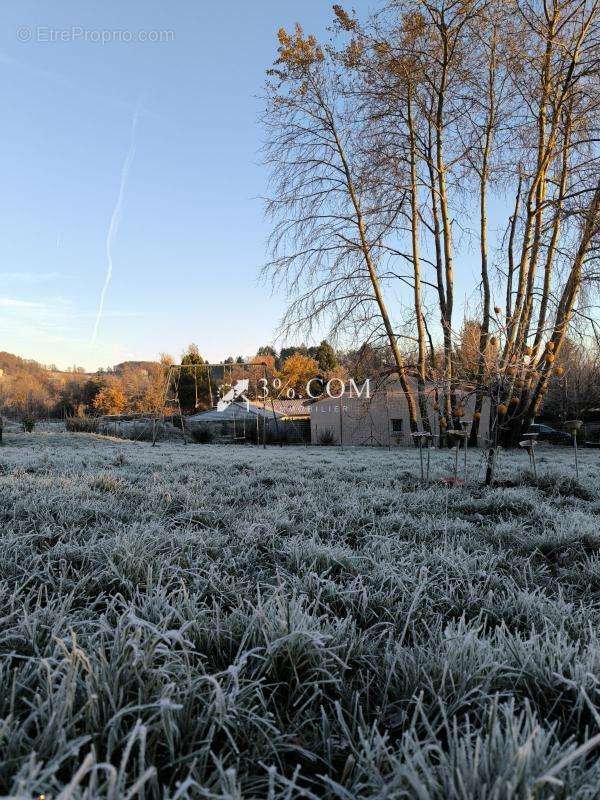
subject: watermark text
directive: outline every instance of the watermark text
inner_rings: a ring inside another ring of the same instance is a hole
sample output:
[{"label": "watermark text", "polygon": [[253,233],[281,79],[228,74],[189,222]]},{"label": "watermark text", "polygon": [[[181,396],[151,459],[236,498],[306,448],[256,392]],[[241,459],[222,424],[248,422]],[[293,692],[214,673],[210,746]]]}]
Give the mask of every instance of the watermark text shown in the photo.
[{"label": "watermark text", "polygon": [[63,28],[56,28],[49,26],[21,26],[16,29],[16,37],[19,42],[54,43],[65,43],[82,42],[103,45],[113,43],[167,43],[175,41],[175,30],[141,29],[137,30],[129,29],[95,29],[74,25]]}]

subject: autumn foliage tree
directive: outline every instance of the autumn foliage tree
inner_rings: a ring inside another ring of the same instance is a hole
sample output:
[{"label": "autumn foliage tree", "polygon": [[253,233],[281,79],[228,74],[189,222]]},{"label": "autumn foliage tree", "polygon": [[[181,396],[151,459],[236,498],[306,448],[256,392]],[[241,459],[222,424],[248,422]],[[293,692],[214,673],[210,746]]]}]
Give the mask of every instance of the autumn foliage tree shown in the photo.
[{"label": "autumn foliage tree", "polygon": [[300,397],[305,397],[307,383],[313,379],[318,377],[320,369],[317,361],[309,356],[296,353],[285,360],[277,375],[282,384],[282,396],[285,397],[287,390],[293,391],[295,396]]},{"label": "autumn foliage tree", "polygon": [[104,415],[118,415],[123,413],[127,407],[127,398],[121,388],[117,385],[110,385],[102,387],[93,400],[93,406],[97,413]]}]

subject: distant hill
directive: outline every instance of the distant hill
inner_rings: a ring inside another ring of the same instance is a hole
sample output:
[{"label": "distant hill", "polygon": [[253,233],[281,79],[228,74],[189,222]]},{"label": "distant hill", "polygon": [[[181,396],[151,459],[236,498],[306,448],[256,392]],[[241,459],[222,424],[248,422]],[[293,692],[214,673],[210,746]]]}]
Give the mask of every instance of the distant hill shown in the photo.
[{"label": "distant hill", "polygon": [[0,368],[7,374],[26,371],[24,372],[38,373],[41,371],[46,371],[46,367],[35,360],[25,359],[10,353],[4,351],[0,351]]},{"label": "distant hill", "polygon": [[96,373],[87,373],[82,367],[75,367],[70,370],[60,370],[54,365],[46,365],[31,359],[25,359],[16,355],[4,351],[0,351],[0,369],[8,376],[18,373],[23,374],[39,375],[44,372],[50,377],[54,375],[61,376],[76,374],[76,375],[89,376]]},{"label": "distant hill", "polygon": [[137,370],[141,369],[148,370],[155,368],[159,362],[155,361],[141,361],[133,360],[131,361],[127,361],[116,364],[113,368],[113,372],[117,375],[121,375],[128,370]]},{"label": "distant hill", "polygon": [[69,370],[60,370],[54,365],[46,365],[4,351],[0,353],[0,410],[5,416],[20,419],[27,417],[38,419],[52,417],[77,416],[99,413],[120,413],[125,410],[142,413],[156,408],[164,392],[162,384],[163,372],[159,362],[135,360],[122,362],[111,368],[88,373],[82,368],[76,366]]},{"label": "distant hill", "polygon": [[[71,375],[90,376],[107,373],[103,369],[97,372],[86,372],[81,366],[66,370],[60,370],[54,365],[44,365],[32,359],[26,359],[5,351],[0,351],[0,369],[7,375],[18,373],[26,373],[37,374],[44,372],[59,376]],[[150,370],[156,368],[158,361],[132,360],[116,364],[109,372],[117,376],[123,375],[126,371],[143,370]]]}]

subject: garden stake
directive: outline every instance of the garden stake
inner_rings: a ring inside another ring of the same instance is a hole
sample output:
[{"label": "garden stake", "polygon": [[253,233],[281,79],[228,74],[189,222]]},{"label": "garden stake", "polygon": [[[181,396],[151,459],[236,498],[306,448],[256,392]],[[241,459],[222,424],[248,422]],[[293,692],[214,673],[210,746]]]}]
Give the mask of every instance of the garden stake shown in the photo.
[{"label": "garden stake", "polygon": [[460,440],[463,435],[463,431],[458,429],[451,429],[446,431],[447,440],[450,445],[454,440],[455,444],[454,473],[453,482],[456,486],[458,482],[458,472],[459,456]]},{"label": "garden stake", "polygon": [[462,420],[461,423],[463,429],[464,437],[464,480],[466,484],[467,478],[467,466],[468,444],[468,428],[472,421]]},{"label": "garden stake", "polygon": [[423,483],[429,480],[429,448],[428,450],[427,477],[425,477],[423,454],[423,440],[425,439],[430,440],[431,436],[428,432],[419,432],[417,431],[412,433],[413,440],[418,440],[420,467],[421,482]]},{"label": "garden stake", "polygon": [[519,443],[519,446],[527,449],[532,469],[534,474],[534,478],[537,484],[537,466],[535,456],[535,447],[538,435],[537,433],[526,433],[524,436],[524,440]]},{"label": "garden stake", "polygon": [[427,461],[426,480],[427,484],[429,482],[430,472],[430,462],[431,442],[431,438],[428,443],[427,452]]},{"label": "garden stake", "polygon": [[578,456],[577,435],[583,424],[581,420],[567,420],[564,425],[566,429],[570,432],[573,438],[576,477],[579,479]]},{"label": "garden stake", "polygon": [[456,443],[455,459],[454,478],[455,482],[457,481],[458,469],[459,452],[459,448],[460,440],[458,439],[457,438]]},{"label": "garden stake", "polygon": [[527,438],[526,438],[519,442],[519,446],[527,451],[530,463],[534,476],[535,480],[537,484],[537,468],[535,458],[535,439],[534,437],[538,434],[526,434]]}]

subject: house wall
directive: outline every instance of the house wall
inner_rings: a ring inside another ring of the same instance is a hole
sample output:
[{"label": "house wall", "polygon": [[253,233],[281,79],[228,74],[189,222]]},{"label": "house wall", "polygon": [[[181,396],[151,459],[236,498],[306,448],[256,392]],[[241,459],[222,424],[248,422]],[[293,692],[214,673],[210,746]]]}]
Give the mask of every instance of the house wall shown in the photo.
[{"label": "house wall", "polygon": [[[347,393],[340,399],[324,399],[311,405],[311,443],[320,445],[322,436],[331,434],[334,444],[343,443],[344,446],[413,446],[410,428],[410,418],[406,398],[403,391],[395,385],[384,390],[379,390],[368,400],[351,396]],[[478,442],[483,443],[488,434],[489,426],[489,400],[484,398]],[[432,396],[428,402],[430,424],[435,435],[440,434],[437,425],[437,414],[434,410],[434,401]],[[466,419],[470,419],[474,411],[475,399],[472,395],[464,402]]]}]

